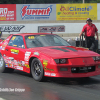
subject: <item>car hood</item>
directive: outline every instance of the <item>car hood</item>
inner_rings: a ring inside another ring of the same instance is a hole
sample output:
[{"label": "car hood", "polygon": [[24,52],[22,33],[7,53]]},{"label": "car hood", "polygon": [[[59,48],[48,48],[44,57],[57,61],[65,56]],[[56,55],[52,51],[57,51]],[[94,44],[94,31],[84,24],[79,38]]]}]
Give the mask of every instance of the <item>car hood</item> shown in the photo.
[{"label": "car hood", "polygon": [[45,54],[54,58],[67,58],[82,57],[89,57],[94,56],[98,56],[100,55],[96,53],[87,49],[79,47],[69,46],[54,46],[50,47],[44,47],[30,48],[32,51],[32,49],[38,52]]}]

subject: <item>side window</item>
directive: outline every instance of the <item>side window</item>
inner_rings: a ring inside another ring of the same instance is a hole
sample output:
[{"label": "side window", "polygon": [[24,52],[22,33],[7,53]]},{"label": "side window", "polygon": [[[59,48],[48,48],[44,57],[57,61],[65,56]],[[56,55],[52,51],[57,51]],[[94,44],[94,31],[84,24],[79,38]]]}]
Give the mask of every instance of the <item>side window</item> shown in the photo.
[{"label": "side window", "polygon": [[21,36],[12,36],[11,40],[9,41],[8,45],[11,46],[22,48],[24,48],[24,46],[23,37]]}]

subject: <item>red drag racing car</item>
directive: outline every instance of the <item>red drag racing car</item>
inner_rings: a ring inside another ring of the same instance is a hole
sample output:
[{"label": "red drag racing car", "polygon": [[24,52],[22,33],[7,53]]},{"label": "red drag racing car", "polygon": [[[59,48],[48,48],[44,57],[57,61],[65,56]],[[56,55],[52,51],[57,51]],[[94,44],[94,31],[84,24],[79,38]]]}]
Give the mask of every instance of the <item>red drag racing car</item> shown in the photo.
[{"label": "red drag racing car", "polygon": [[44,76],[53,77],[68,77],[72,78],[87,77],[98,75],[100,75],[100,55],[92,51],[88,50],[84,48],[77,47],[71,46],[64,39],[59,36],[55,34],[43,33],[23,33],[19,34],[13,34],[11,35],[1,43],[0,44],[0,72],[13,72],[14,68],[15,69],[28,73],[31,73],[33,77],[36,81],[42,81],[44,77]]}]

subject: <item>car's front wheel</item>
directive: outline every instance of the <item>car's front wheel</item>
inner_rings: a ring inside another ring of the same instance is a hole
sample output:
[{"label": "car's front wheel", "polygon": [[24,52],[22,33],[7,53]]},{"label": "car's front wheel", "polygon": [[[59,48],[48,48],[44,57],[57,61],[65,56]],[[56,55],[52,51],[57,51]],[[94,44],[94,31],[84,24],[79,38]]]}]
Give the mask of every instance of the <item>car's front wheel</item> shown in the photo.
[{"label": "car's front wheel", "polygon": [[44,72],[43,67],[39,59],[35,58],[32,60],[31,67],[31,73],[33,78],[37,81],[43,81],[44,77]]},{"label": "car's front wheel", "polygon": [[9,68],[5,67],[5,63],[4,59],[0,53],[0,73],[10,72],[10,73],[14,71],[14,69]]}]

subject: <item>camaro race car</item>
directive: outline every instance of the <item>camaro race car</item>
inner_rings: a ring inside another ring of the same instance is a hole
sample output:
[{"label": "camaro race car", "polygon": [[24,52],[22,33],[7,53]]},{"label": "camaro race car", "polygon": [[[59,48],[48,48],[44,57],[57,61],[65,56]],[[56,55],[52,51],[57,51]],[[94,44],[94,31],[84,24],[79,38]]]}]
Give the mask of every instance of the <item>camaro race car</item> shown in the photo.
[{"label": "camaro race car", "polygon": [[21,33],[19,34],[11,34],[10,36],[0,43],[0,71],[1,73],[6,72],[13,72],[14,70],[14,69],[22,71],[28,73],[32,74],[32,77],[37,81],[41,81],[46,77],[44,76],[53,77],[74,78],[84,77],[88,77],[98,75],[100,75],[100,55],[94,52],[84,48],[76,47],[72,46],[65,40],[59,36],[55,34],[43,33]]}]

